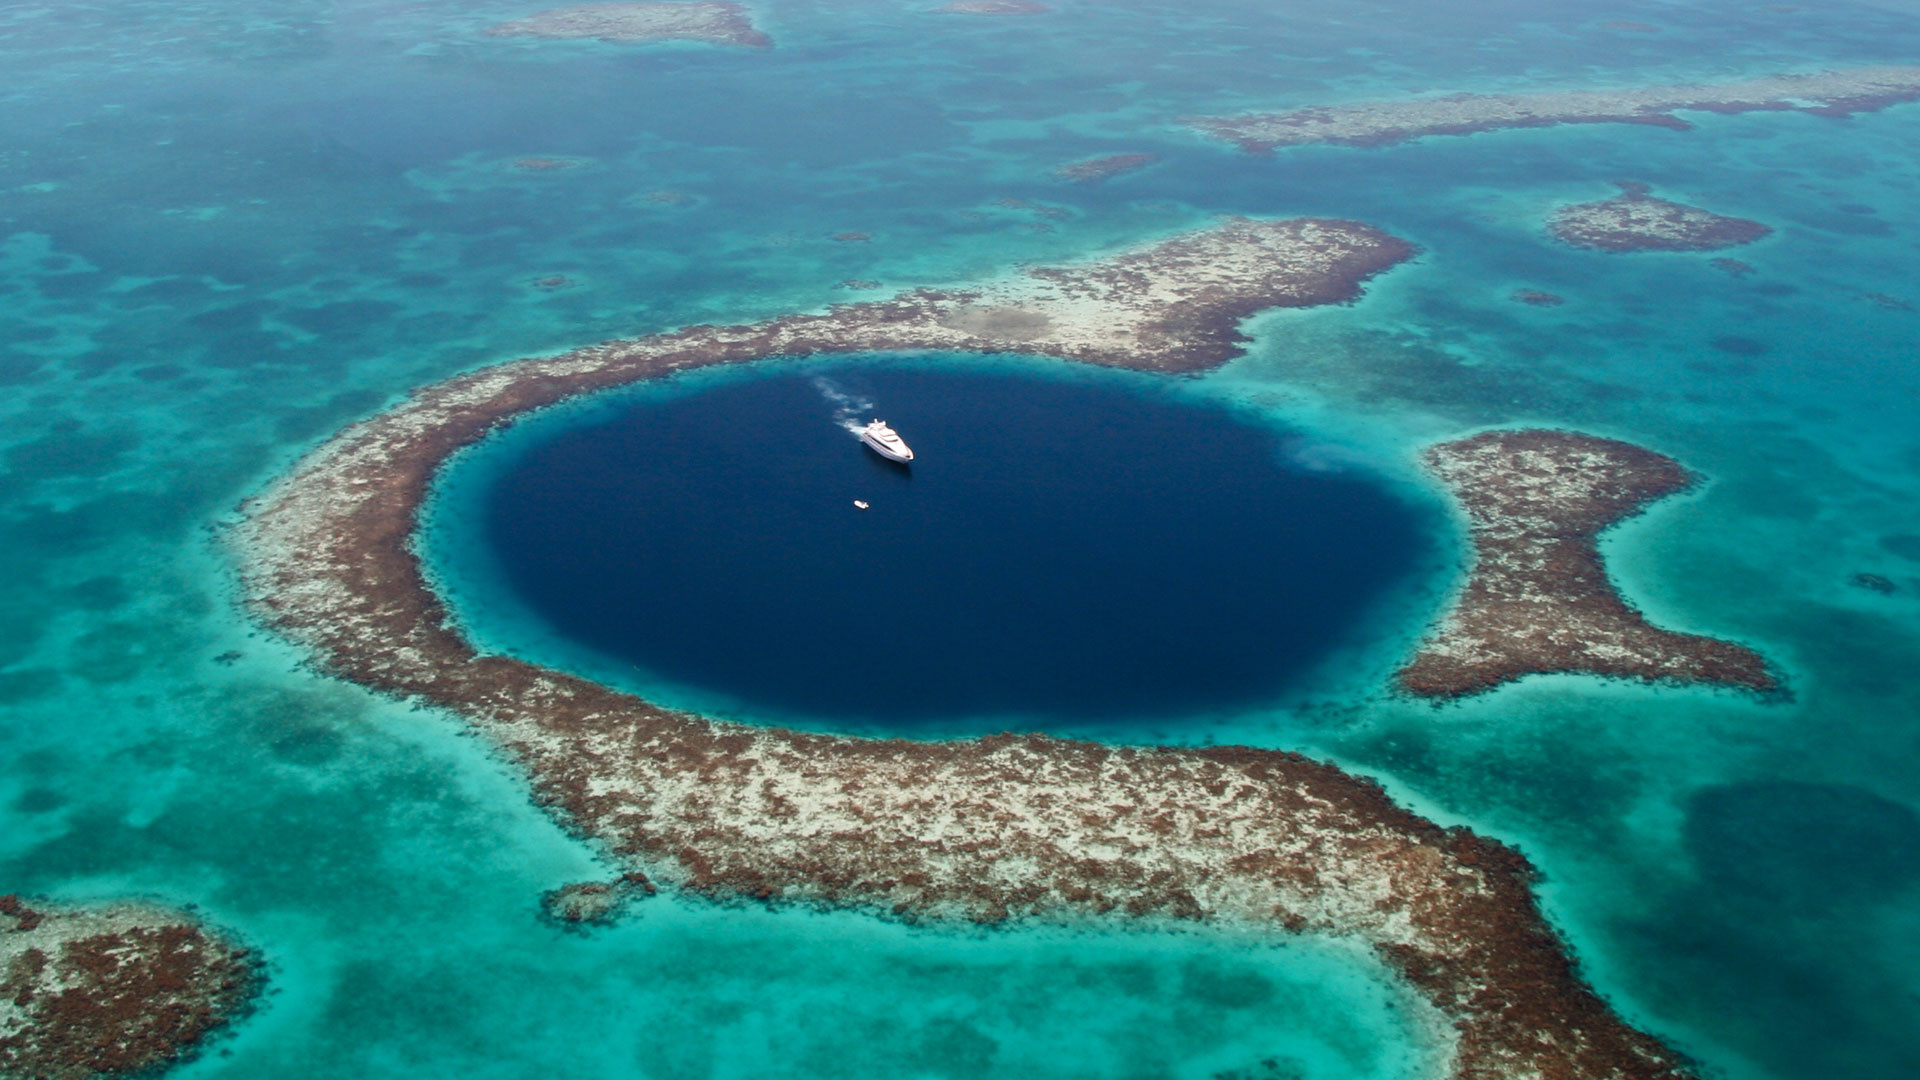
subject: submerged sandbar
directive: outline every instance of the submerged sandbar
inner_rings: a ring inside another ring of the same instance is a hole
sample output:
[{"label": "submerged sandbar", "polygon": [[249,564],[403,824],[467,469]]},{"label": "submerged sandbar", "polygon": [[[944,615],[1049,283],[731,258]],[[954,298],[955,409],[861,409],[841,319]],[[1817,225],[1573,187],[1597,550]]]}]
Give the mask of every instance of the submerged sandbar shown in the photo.
[{"label": "submerged sandbar", "polygon": [[1380,146],[1435,135],[1464,135],[1491,130],[1585,123],[1631,123],[1686,130],[1693,125],[1674,114],[1683,111],[1734,113],[1753,111],[1789,111],[1840,117],[1920,99],[1920,66],[1881,66],[1802,74],[1784,74],[1730,82],[1576,91],[1548,91],[1490,95],[1465,93],[1437,97],[1304,108],[1286,112],[1186,118],[1185,123],[1207,134],[1236,143],[1249,152],[1263,153],[1285,146],[1320,143],[1359,146]]},{"label": "submerged sandbar", "polygon": [[435,474],[451,454],[520,414],[574,395],[707,364],[795,354],[933,349],[1033,353],[1153,371],[1199,371],[1240,353],[1239,319],[1262,309],[1349,301],[1367,278],[1411,256],[1407,243],[1356,222],[1234,220],[1149,247],[964,289],[920,292],[747,326],[702,327],[501,365],[421,389],[400,406],[344,430],[248,505],[238,532],[246,588],[261,619],[310,648],[323,667],[367,686],[460,713],[530,775],[536,800],[623,865],[663,885],[711,895],[843,905],[925,919],[1150,917],[1345,935],[1365,942],[1452,1022],[1458,1035],[1447,1066],[1452,1076],[1677,1077],[1689,1074],[1673,1051],[1624,1023],[1586,984],[1532,898],[1533,868],[1515,851],[1462,829],[1445,829],[1398,806],[1374,782],[1288,752],[1243,748],[1126,748],[1031,735],[939,742],[856,739],[729,723],[667,710],[576,676],[474,651],[426,582],[410,541]]}]

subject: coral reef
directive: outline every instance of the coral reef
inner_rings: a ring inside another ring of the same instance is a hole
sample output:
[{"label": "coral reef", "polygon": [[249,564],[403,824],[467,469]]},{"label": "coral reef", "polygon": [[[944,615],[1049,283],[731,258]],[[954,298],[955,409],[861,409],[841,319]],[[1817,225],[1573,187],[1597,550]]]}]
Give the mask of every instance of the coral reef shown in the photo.
[{"label": "coral reef", "polygon": [[939,12],[999,16],[1008,16],[1038,14],[1049,12],[1050,8],[1033,0],[955,0],[939,8]]},{"label": "coral reef", "polygon": [[1063,166],[1053,172],[1056,178],[1073,182],[1088,183],[1097,182],[1143,168],[1160,160],[1158,156],[1150,153],[1125,153],[1090,159]]},{"label": "coral reef", "polygon": [[568,930],[583,930],[598,926],[609,925],[618,920],[635,899],[656,894],[657,889],[643,873],[629,872],[612,882],[587,882],[571,884],[548,892],[542,896],[542,912],[548,921]]},{"label": "coral reef", "polygon": [[519,20],[499,24],[486,31],[491,37],[524,36],[544,38],[589,38],[618,43],[639,43],[674,40],[684,40],[758,48],[771,47],[771,39],[754,27],[745,10],[736,4],[706,0],[692,3],[638,2],[592,4],[547,10]]},{"label": "coral reef", "polygon": [[518,171],[533,172],[563,171],[580,167],[584,163],[576,159],[560,157],[533,156],[514,159],[507,163],[509,167]]},{"label": "coral reef", "polygon": [[1250,152],[1266,152],[1282,146],[1321,143],[1361,146],[1385,145],[1434,135],[1464,135],[1491,130],[1583,123],[1637,123],[1686,130],[1692,125],[1673,114],[1682,110],[1733,113],[1752,111],[1797,111],[1828,116],[1844,116],[1920,99],[1920,67],[1886,66],[1802,74],[1786,74],[1725,83],[1596,90],[1531,92],[1493,95],[1463,94],[1301,109],[1290,112],[1188,118],[1182,121],[1205,133],[1235,142]]},{"label": "coral reef", "polygon": [[1609,252],[1653,251],[1695,251],[1714,250],[1753,242],[1773,232],[1768,226],[1653,197],[1644,183],[1618,182],[1623,194],[1609,200],[1563,207],[1550,218],[1548,229],[1556,238],[1571,245]]},{"label": "coral reef", "polygon": [[254,999],[260,980],[250,951],[221,939],[184,914],[142,905],[77,906],[53,904],[0,895],[0,1075],[48,1080],[86,1080],[93,1077],[144,1074],[190,1055],[208,1035],[225,1026]]},{"label": "coral reef", "polygon": [[1397,676],[1402,687],[1417,695],[1446,699],[1477,693],[1529,674],[1581,673],[1667,682],[1719,684],[1768,693],[1780,690],[1764,659],[1748,648],[1718,639],[1657,629],[1625,603],[1609,579],[1595,541],[1602,531],[1642,510],[1648,503],[1688,488],[1695,479],[1673,459],[1624,442],[1561,430],[1493,431],[1429,448],[1424,461],[1452,492],[1467,514],[1474,551],[1471,574],[1452,610]]},{"label": "coral reef", "polygon": [[[1160,372],[1201,371],[1240,353],[1239,319],[1266,308],[1346,302],[1368,277],[1411,256],[1409,244],[1351,221],[1230,219],[1217,227],[1100,259],[946,291],[923,290],[744,327],[699,327],[488,368],[424,388],[396,408],[345,429],[246,506],[234,535],[250,600],[262,620],[307,647],[322,668],[372,688],[459,713],[529,775],[538,802],[625,866],[679,890],[725,898],[840,905],[926,920],[1078,919],[1098,915],[1345,935],[1366,943],[1454,1025],[1448,1068],[1454,1077],[1668,1078],[1689,1075],[1672,1051],[1621,1021],[1586,984],[1532,898],[1533,870],[1517,852],[1461,829],[1445,829],[1396,805],[1376,783],[1288,752],[1248,748],[1130,748],[1033,736],[933,742],[861,739],[727,723],[668,710],[577,676],[474,650],[428,585],[411,543],[418,513],[443,462],[502,423],[571,396],[704,365],[808,353],[930,349],[1026,352]],[[566,909],[592,914],[598,901],[575,892]]]},{"label": "coral reef", "polygon": [[1851,583],[1856,587],[1884,595],[1892,595],[1897,589],[1895,582],[1884,575],[1868,572],[1858,572],[1851,579]]}]

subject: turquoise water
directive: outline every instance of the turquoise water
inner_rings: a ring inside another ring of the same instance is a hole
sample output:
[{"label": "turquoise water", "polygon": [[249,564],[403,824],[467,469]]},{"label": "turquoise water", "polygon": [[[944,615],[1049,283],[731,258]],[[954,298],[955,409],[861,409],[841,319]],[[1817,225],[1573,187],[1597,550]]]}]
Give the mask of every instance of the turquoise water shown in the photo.
[{"label": "turquoise water", "polygon": [[[24,1],[0,9],[0,386],[0,535],[9,573],[0,597],[0,887],[78,898],[136,893],[197,905],[271,954],[276,992],[236,1037],[180,1075],[901,1075],[1213,1076],[1273,1058],[1310,1077],[1398,1077],[1435,1058],[1418,1013],[1372,963],[1328,943],[1272,948],[1207,936],[1049,929],[974,936],[835,915],[646,903],[629,923],[588,939],[556,934],[534,918],[540,890],[608,873],[528,805],[524,787],[445,717],[412,712],[311,674],[237,610],[220,530],[236,503],[330,432],[420,384],[494,360],[709,320],[748,320],[848,299],[848,278],[904,288],[1116,249],[1230,213],[1342,215],[1380,224],[1425,248],[1354,307],[1261,316],[1249,357],[1192,383],[1193,392],[1309,434],[1316,451],[1414,485],[1418,447],[1490,424],[1569,424],[1673,453],[1709,482],[1611,535],[1606,550],[1628,593],[1660,622],[1754,643],[1788,672],[1792,702],[1542,678],[1440,711],[1384,696],[1380,676],[1438,598],[1410,595],[1403,618],[1311,702],[1225,711],[1154,737],[1303,748],[1376,776],[1421,812],[1517,842],[1549,875],[1543,900],[1601,989],[1628,1015],[1731,1078],[1908,1077],[1920,1071],[1920,888],[1907,870],[1920,754],[1920,562],[1890,538],[1920,533],[1914,315],[1866,294],[1920,303],[1915,105],[1842,121],[1798,115],[1701,116],[1696,131],[1576,126],[1247,158],[1176,125],[1182,115],[1460,90],[1653,83],[1920,58],[1920,20],[1897,4],[1778,11],[1736,3],[1573,5],[1074,4],[1041,19],[967,20],[908,6],[757,4],[772,52],[496,41],[480,30],[538,4],[112,0],[85,6]],[[1607,256],[1551,246],[1540,225],[1552,205],[1606,196],[1616,178],[1778,230],[1738,255],[1757,271],[1737,280],[1682,255]],[[1133,150],[1162,163],[1091,188],[1049,179],[1059,163]],[[1558,309],[1511,303],[1517,286],[1565,295]],[[567,171],[513,171],[524,155],[577,159]],[[1894,580],[1890,596],[1850,584],[1863,571]],[[1654,24],[1652,35],[1603,29],[1609,18]]]}]

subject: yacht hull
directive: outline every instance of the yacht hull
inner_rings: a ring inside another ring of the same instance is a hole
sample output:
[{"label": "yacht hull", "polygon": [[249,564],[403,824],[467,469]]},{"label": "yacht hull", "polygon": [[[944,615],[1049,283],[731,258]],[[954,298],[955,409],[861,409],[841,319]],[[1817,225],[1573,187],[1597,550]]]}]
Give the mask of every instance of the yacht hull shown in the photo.
[{"label": "yacht hull", "polygon": [[871,450],[888,460],[903,464],[910,463],[914,456],[912,451],[895,435],[891,441],[894,445],[890,445],[872,432],[868,431],[861,434],[861,442]]}]

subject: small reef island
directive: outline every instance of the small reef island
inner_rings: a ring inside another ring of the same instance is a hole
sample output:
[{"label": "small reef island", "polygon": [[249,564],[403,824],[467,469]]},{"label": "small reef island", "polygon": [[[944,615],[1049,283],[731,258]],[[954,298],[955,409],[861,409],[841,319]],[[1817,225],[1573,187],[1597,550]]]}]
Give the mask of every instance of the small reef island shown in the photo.
[{"label": "small reef island", "polygon": [[769,48],[773,41],[753,25],[746,11],[734,3],[705,0],[690,3],[642,2],[591,4],[545,10],[523,19],[497,24],[486,31],[491,37],[585,38],[617,43],[641,43],[676,40],[696,41],[753,48]]},{"label": "small reef island", "polygon": [[937,10],[944,13],[985,15],[992,16],[1010,16],[1040,14],[1048,13],[1051,9],[1035,0],[953,0]]},{"label": "small reef island", "polygon": [[1158,155],[1138,152],[1111,155],[1080,161],[1058,168],[1054,173],[1055,178],[1080,183],[1095,183],[1144,168],[1159,161]]},{"label": "small reef island", "polygon": [[1494,95],[1464,94],[1308,108],[1287,112],[1187,118],[1183,122],[1209,135],[1237,143],[1249,152],[1262,153],[1284,146],[1320,143],[1375,147],[1435,135],[1465,135],[1489,130],[1585,123],[1633,123],[1685,130],[1693,126],[1673,113],[1680,111],[1735,113],[1751,111],[1792,111],[1839,117],[1920,99],[1920,67],[1884,66],[1805,74],[1790,74],[1714,84],[1673,85],[1602,90],[1530,92]]},{"label": "small reef island", "polygon": [[[742,326],[705,326],[502,364],[419,389],[403,404],[343,430],[246,505],[233,534],[253,610],[339,677],[461,715],[529,776],[536,801],[635,876],[601,890],[575,886],[547,898],[551,919],[592,924],[643,883],[721,898],[836,905],[922,920],[1131,918],[1339,935],[1362,941],[1450,1022],[1441,1068],[1453,1077],[1670,1078],[1692,1075],[1677,1053],[1628,1025],[1587,984],[1533,898],[1534,869],[1514,850],[1462,828],[1444,828],[1395,804],[1377,783],[1289,752],[1258,748],[1133,748],[1033,735],[942,741],[856,738],[724,722],[665,709],[581,677],[474,649],[428,584],[410,541],[437,472],[451,455],[520,415],[574,396],[706,365],[810,354],[927,350],[1028,353],[1158,372],[1204,371],[1240,354],[1239,320],[1264,309],[1350,302],[1368,279],[1412,257],[1412,245],[1364,224],[1327,219],[1227,220],[1214,227],[1078,265],[1032,270],[968,288],[920,291]],[[1433,462],[1466,503],[1544,529],[1595,530],[1680,479],[1644,450],[1559,435],[1482,437],[1439,449]],[[1489,589],[1511,579],[1567,602],[1536,604],[1520,628],[1544,640],[1598,634],[1578,664],[1617,643],[1620,627],[1593,616],[1613,595],[1587,539],[1537,554],[1534,538],[1504,543],[1492,524],[1480,532],[1479,582]],[[1488,444],[1552,474],[1531,487],[1481,463]],[[1457,686],[1496,681],[1484,665]]]},{"label": "small reef island", "polygon": [[81,906],[30,901],[11,894],[0,897],[0,1076],[58,1080],[144,1075],[191,1055],[209,1035],[223,1028],[254,1000],[260,983],[254,955],[205,929],[187,914],[142,904]]},{"label": "small reef island", "polygon": [[1493,431],[1428,449],[1424,463],[1447,485],[1467,513],[1474,552],[1473,570],[1453,609],[1397,678],[1414,695],[1456,699],[1529,674],[1580,673],[1660,682],[1717,684],[1771,693],[1780,689],[1763,658],[1748,648],[1718,639],[1657,629],[1626,603],[1610,583],[1596,543],[1598,534],[1654,501],[1691,487],[1696,479],[1673,459],[1627,443],[1560,430]]},{"label": "small reef island", "polygon": [[1707,251],[1748,244],[1769,235],[1773,230],[1767,225],[1653,197],[1645,184],[1621,181],[1622,194],[1611,199],[1562,207],[1549,219],[1548,228],[1553,237],[1569,245],[1610,252],[1651,251]]}]

